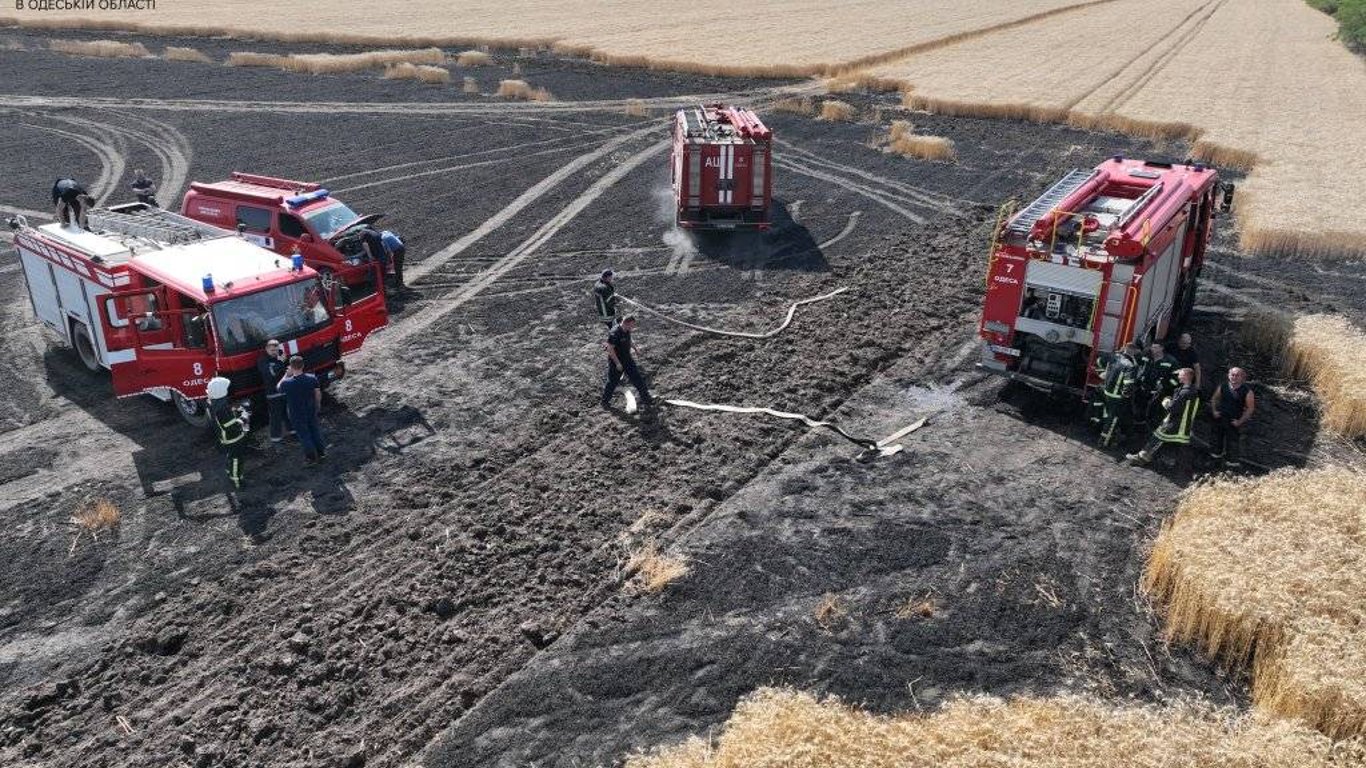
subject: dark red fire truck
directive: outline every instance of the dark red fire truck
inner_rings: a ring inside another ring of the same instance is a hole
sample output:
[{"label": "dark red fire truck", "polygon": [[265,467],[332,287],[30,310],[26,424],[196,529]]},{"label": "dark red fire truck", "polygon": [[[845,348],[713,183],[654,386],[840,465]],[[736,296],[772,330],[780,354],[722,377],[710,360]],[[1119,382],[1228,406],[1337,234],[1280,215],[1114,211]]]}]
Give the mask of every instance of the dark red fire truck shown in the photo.
[{"label": "dark red fire truck", "polygon": [[677,226],[685,228],[710,229],[734,229],[747,228],[765,230],[769,227],[772,182],[771,163],[771,132],[751,109],[716,104],[679,110],[675,116],[671,159],[673,191]]}]

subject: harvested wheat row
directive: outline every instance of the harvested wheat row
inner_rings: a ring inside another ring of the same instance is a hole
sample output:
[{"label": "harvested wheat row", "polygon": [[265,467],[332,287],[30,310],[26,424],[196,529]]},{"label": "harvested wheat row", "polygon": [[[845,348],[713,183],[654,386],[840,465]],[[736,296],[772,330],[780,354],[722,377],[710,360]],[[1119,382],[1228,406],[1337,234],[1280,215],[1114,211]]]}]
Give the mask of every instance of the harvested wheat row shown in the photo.
[{"label": "harvested wheat row", "polygon": [[1172,640],[1197,644],[1208,655],[1251,671],[1254,703],[1272,713],[1301,719],[1335,738],[1366,735],[1366,474],[1345,467],[1319,470],[1282,470],[1261,478],[1211,481],[1189,490],[1160,532],[1149,557],[1142,586],[1164,609],[1165,633]]},{"label": "harvested wheat row", "polygon": [[629,99],[624,108],[624,113],[629,116],[636,117],[648,117],[650,113],[648,108],[642,100],[638,99]]},{"label": "harvested wheat row", "polygon": [[227,66],[236,67],[261,67],[284,68],[288,57],[283,55],[252,52],[230,52],[225,62]]},{"label": "harvested wheat row", "polygon": [[456,61],[457,65],[463,67],[470,67],[481,66],[489,64],[491,60],[490,55],[484,51],[476,50],[467,50],[458,54]]},{"label": "harvested wheat row", "polygon": [[511,99],[535,101],[541,102],[550,101],[554,98],[546,88],[534,88],[524,80],[512,79],[500,80],[497,96]]},{"label": "harvested wheat row", "polygon": [[856,113],[852,105],[846,102],[837,100],[826,100],[821,103],[820,115],[817,119],[828,121],[850,121],[855,119]]},{"label": "harvested wheat row", "polygon": [[695,737],[677,745],[627,757],[626,768],[1013,768],[1176,768],[1345,768],[1366,754],[1361,742],[1335,743],[1320,734],[1291,722],[1274,721],[1195,704],[1168,707],[1140,706],[1117,707],[1084,698],[1019,698],[1008,702],[988,697],[958,698],[931,715],[876,716],[829,698],[822,701],[809,694],[783,689],[762,689],[740,701],[718,738],[706,740]]},{"label": "harvested wheat row", "polygon": [[203,63],[212,63],[212,59],[202,52],[197,49],[189,47],[182,47],[168,46],[164,48],[162,55],[164,59],[174,61],[181,61]]},{"label": "harvested wheat row", "polygon": [[48,44],[49,49],[56,52],[81,56],[112,58],[149,58],[152,54],[142,43],[127,43],[108,40],[85,41],[67,40],[51,40]]},{"label": "harvested wheat row", "polygon": [[450,72],[442,67],[427,65],[416,65],[404,62],[386,66],[383,77],[387,79],[411,79],[433,84],[441,84],[450,82],[451,78]]}]

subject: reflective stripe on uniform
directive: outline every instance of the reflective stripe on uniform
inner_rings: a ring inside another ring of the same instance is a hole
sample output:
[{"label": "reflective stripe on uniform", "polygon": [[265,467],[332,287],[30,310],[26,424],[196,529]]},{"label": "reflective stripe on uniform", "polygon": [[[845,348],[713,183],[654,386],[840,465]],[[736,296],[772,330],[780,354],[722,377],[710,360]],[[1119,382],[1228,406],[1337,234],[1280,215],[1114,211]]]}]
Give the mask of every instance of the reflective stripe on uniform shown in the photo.
[{"label": "reflective stripe on uniform", "polygon": [[1191,397],[1185,404],[1179,418],[1176,432],[1166,432],[1167,420],[1153,433],[1155,437],[1162,442],[1171,443],[1187,444],[1190,442],[1192,425],[1199,406],[1199,397]]}]

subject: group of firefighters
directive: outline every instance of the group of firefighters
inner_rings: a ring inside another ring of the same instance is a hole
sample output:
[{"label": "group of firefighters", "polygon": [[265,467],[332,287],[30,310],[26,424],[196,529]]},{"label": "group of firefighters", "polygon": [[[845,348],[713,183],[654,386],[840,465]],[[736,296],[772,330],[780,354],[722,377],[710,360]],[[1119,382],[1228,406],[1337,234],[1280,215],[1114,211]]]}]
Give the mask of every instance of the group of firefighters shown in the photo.
[{"label": "group of firefighters", "polygon": [[[1183,333],[1170,351],[1162,343],[1152,343],[1146,351],[1133,342],[1098,362],[1098,372],[1102,383],[1091,399],[1091,421],[1099,428],[1101,447],[1110,447],[1139,428],[1155,426],[1142,450],[1125,456],[1130,463],[1148,464],[1165,445],[1179,447],[1182,467],[1188,464],[1193,428],[1200,413],[1202,372],[1190,333]],[[1242,368],[1232,367],[1225,379],[1216,385],[1209,403],[1209,411],[1213,424],[1210,456],[1231,468],[1241,467],[1243,429],[1256,411],[1256,400]]]}]

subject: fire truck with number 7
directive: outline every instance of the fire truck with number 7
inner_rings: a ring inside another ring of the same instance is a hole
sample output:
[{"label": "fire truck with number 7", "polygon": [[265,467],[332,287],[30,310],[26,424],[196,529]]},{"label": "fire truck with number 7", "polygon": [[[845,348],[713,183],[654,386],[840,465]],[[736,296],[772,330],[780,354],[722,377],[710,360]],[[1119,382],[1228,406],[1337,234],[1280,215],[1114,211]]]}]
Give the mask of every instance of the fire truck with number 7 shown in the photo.
[{"label": "fire truck with number 7", "polygon": [[233,399],[248,397],[263,388],[256,364],[268,339],[277,339],[326,384],[344,375],[343,355],[359,349],[368,335],[388,322],[381,292],[345,305],[335,305],[313,269],[255,245],[234,233],[138,202],[89,212],[90,231],[59,223],[32,227],[20,217],[10,220],[35,316],[71,346],[88,370],[109,369],[116,397],[146,394],[174,403],[182,416],[193,425],[206,424],[206,383],[216,375],[230,379]]},{"label": "fire truck with number 7", "polygon": [[984,307],[979,332],[985,343],[982,367],[1039,389],[1082,393],[1099,384],[1096,361],[1132,341],[1142,344],[1165,339],[1170,329],[1183,324],[1191,310],[1217,208],[1229,210],[1233,185],[1220,185],[1217,171],[1201,164],[1152,162],[1115,157],[1088,171],[1073,170],[1018,213],[1009,202],[1000,211],[990,253]]}]

